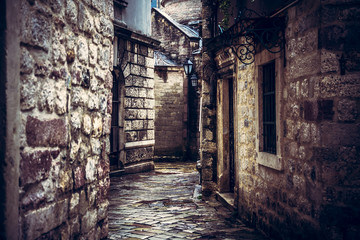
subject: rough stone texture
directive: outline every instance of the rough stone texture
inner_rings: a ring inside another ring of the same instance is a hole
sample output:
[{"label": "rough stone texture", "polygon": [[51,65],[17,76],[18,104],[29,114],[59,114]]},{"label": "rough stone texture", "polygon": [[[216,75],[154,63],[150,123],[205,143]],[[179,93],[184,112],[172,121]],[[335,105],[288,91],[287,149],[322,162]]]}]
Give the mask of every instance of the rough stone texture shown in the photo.
[{"label": "rough stone texture", "polygon": [[[111,76],[112,65],[111,60],[113,31],[112,20],[109,13],[113,13],[113,1],[81,1],[69,0],[31,1],[21,0],[20,10],[21,14],[21,48],[20,72],[21,76],[20,95],[22,125],[21,129],[20,170],[20,211],[19,222],[21,239],[61,239],[88,238],[97,239],[106,237],[107,222],[97,217],[98,209],[106,209],[108,203],[102,199],[102,206],[96,204],[97,184],[108,177],[109,171],[107,154],[110,150],[101,144],[108,142],[110,132],[109,121],[111,117],[107,102],[112,86],[104,83],[105,76]],[[102,188],[109,188],[107,184]]]},{"label": "rough stone texture", "polygon": [[38,119],[28,115],[26,125],[26,137],[28,145],[34,147],[41,147],[41,146],[45,147],[49,146],[53,147],[57,146],[62,147],[66,146],[67,138],[67,128],[64,119],[59,118],[59,119],[48,120],[42,121]]},{"label": "rough stone texture", "polygon": [[161,9],[171,16],[178,22],[182,24],[189,25],[194,28],[198,30],[200,29],[200,25],[199,20],[201,20],[201,0],[193,0],[177,1],[173,1],[169,0],[171,1],[166,1],[161,5]]},{"label": "rough stone texture", "polygon": [[[359,239],[359,203],[354,199],[359,199],[359,182],[355,174],[359,174],[359,105],[360,101],[359,80],[359,69],[356,63],[359,50],[359,42],[353,40],[359,36],[357,31],[359,4],[355,1],[316,1],[304,0],[287,10],[288,21],[285,29],[286,43],[286,66],[278,66],[276,75],[280,80],[277,92],[281,106],[277,120],[280,127],[277,136],[280,142],[278,150],[283,166],[280,171],[260,164],[256,160],[260,153],[255,139],[262,138],[255,133],[260,124],[256,114],[256,94],[261,77],[258,70],[261,66],[254,64],[244,67],[238,62],[233,64],[236,71],[232,75],[236,86],[235,125],[235,167],[237,182],[234,189],[234,198],[239,214],[247,223],[255,225],[269,235],[277,239]],[[219,134],[223,134],[221,110],[224,98],[218,99],[223,91],[224,81],[221,77],[224,58],[219,50],[216,57],[219,71],[217,108],[218,114],[216,123],[213,118],[213,112],[208,107],[211,102],[211,74],[205,70],[213,57],[208,53],[203,54],[204,70],[202,95],[203,99],[203,119],[201,148],[202,156],[203,192],[210,193],[222,189],[221,177],[226,173],[218,166],[225,159],[226,148]],[[206,28],[212,14],[211,1],[203,1],[203,39],[211,37],[211,28]],[[265,51],[254,58],[265,63],[283,55],[276,57]],[[343,54],[345,61],[345,72],[342,76],[340,59]],[[210,127],[217,124],[217,134]],[[217,146],[212,141],[215,135]],[[213,152],[217,153],[217,162]]]},{"label": "rough stone texture", "polygon": [[159,69],[155,68],[156,73],[155,74],[155,113],[156,117],[155,124],[155,139],[157,140],[155,146],[155,153],[156,157],[165,156],[182,157],[186,148],[185,141],[184,130],[186,130],[186,115],[187,101],[184,94],[184,83],[187,87],[187,83],[178,80],[186,79],[182,70],[181,67],[174,67],[171,69]]},{"label": "rough stone texture", "polygon": [[[155,10],[153,10],[152,15],[152,35],[161,42],[159,50],[163,53],[170,59],[176,63],[181,66],[185,62],[186,58],[192,57],[192,51],[193,51],[199,48],[199,38],[190,38],[186,35],[178,28],[171,23],[168,19]],[[176,41],[173,40],[176,39]]]},{"label": "rough stone texture", "polygon": [[[154,130],[154,111],[155,107],[154,84],[154,66],[146,65],[145,58],[152,62],[154,57],[151,45],[146,44],[150,39],[145,36],[139,35],[138,37],[141,41],[118,39],[118,53],[121,59],[121,64],[116,67],[121,69],[125,82],[119,77],[117,79],[120,83],[121,92],[119,97],[120,101],[124,103],[124,106],[120,106],[114,113],[120,112],[121,116],[119,125],[124,127],[123,130],[125,132],[120,134],[120,138],[125,144],[125,148],[120,149],[119,158],[115,163],[121,162],[121,165],[135,164],[141,161],[152,161],[153,157],[153,148],[154,143],[146,143],[143,141],[154,141],[155,137],[152,133]],[[110,87],[112,83],[112,78],[109,74],[105,79],[105,84]],[[110,122],[103,124],[103,131],[110,131],[109,127]],[[130,149],[126,148],[126,143],[137,144]],[[144,152],[144,148],[143,144],[146,144],[149,151]],[[107,103],[108,106],[112,104]]]}]

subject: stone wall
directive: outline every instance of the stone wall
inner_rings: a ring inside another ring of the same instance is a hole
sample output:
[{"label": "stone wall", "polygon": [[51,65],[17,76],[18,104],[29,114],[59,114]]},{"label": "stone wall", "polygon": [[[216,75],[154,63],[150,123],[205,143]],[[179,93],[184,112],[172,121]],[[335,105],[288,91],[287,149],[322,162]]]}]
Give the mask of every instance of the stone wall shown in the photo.
[{"label": "stone wall", "polygon": [[[216,133],[217,129],[216,124],[217,120],[216,115],[216,86],[217,76],[216,71],[217,67],[214,59],[214,55],[211,51],[207,51],[206,45],[202,52],[201,91],[201,113],[200,118],[201,118],[200,141],[200,154],[202,182],[202,193],[204,197],[208,197],[216,191],[216,180],[217,176],[216,172],[217,168],[217,148]],[[213,1],[209,0],[202,1],[202,36],[204,43],[205,43],[213,37],[212,27],[212,23],[210,20],[217,10],[214,8]]]},{"label": "stone wall", "polygon": [[155,147],[155,157],[173,157],[182,158],[186,148],[185,143],[187,131],[186,132],[187,114],[187,84],[182,67],[155,67],[155,87],[156,91],[155,96],[155,108],[156,112],[155,133],[156,144]]},{"label": "stone wall", "polygon": [[108,201],[107,194],[110,182],[109,177],[109,162],[108,158],[111,109],[112,66],[113,12],[113,1],[30,1],[22,0],[18,7],[21,18],[20,103],[21,110],[20,151],[20,215],[19,219],[21,239],[35,239],[40,237],[50,239],[58,238],[71,239],[75,238],[98,239],[106,237],[108,229],[107,216]]},{"label": "stone wall", "polygon": [[162,5],[161,9],[171,16],[178,22],[182,24],[193,26],[197,29],[199,30],[200,23],[199,22],[201,18],[201,0],[188,0],[174,1],[171,0],[167,1],[162,1]]},{"label": "stone wall", "polygon": [[159,51],[163,53],[170,59],[180,65],[181,65],[185,62],[186,58],[190,58],[192,55],[192,51],[198,49],[199,45],[199,38],[191,39],[185,34],[177,27],[165,18],[159,13],[155,9],[152,12],[152,36],[161,42],[159,49]]},{"label": "stone wall", "polygon": [[[237,163],[236,171],[235,202],[238,208],[239,216],[248,223],[255,226],[276,239],[359,239],[359,189],[358,185],[359,167],[359,126],[359,113],[360,89],[358,57],[359,49],[357,23],[357,17],[360,7],[355,1],[309,1],[305,0],[288,9],[286,13],[288,20],[285,33],[286,47],[285,51],[279,54],[272,54],[264,50],[256,55],[254,64],[245,67],[238,60],[234,66],[236,79],[235,116],[235,159]],[[259,104],[260,72],[261,66],[274,59],[276,66],[277,90],[278,152],[279,166],[273,166],[260,160],[259,142],[261,138],[259,131],[259,113],[262,109]],[[204,115],[209,111],[203,103],[202,158],[203,167],[210,166],[213,155],[203,154],[209,152],[205,144],[213,139],[213,133],[205,121],[211,114]],[[214,176],[212,166],[202,170],[205,183],[202,188],[206,191],[219,190],[219,181],[214,187],[210,182],[210,176]],[[221,74],[222,62],[218,53],[217,61],[219,70]],[[206,79],[204,75],[203,88],[207,85]],[[204,52],[203,61],[209,56]],[[203,89],[203,96],[210,100]],[[223,107],[218,103],[217,108]]]},{"label": "stone wall", "polygon": [[125,117],[124,121],[125,135],[125,152],[124,165],[126,166],[144,161],[150,161],[153,169],[153,161],[155,138],[155,125],[154,121],[155,117],[154,74],[154,55],[153,46],[149,43],[157,41],[142,35],[133,33],[134,36],[123,37],[118,40],[118,55],[117,65],[121,70],[125,79],[125,94],[124,98]]}]

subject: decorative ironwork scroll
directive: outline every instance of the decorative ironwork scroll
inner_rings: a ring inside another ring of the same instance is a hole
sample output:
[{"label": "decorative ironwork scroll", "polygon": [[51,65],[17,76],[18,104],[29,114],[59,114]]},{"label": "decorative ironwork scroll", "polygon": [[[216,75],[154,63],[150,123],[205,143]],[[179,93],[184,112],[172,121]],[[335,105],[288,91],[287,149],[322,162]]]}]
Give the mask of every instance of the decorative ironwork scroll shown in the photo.
[{"label": "decorative ironwork scroll", "polygon": [[256,49],[259,44],[268,51],[273,53],[280,52],[284,47],[284,34],[285,22],[283,17],[270,17],[262,15],[250,9],[245,9],[240,11],[234,25],[217,37],[216,45],[220,44],[222,48],[231,48],[234,53],[242,63],[248,65],[254,62],[255,60]]}]

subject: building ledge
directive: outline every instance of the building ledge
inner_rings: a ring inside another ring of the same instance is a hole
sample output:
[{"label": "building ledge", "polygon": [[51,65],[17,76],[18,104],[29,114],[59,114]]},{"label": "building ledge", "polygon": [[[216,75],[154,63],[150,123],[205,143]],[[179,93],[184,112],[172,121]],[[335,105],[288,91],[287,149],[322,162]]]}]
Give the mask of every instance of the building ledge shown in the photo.
[{"label": "building ledge", "polygon": [[113,22],[114,26],[114,30],[115,36],[120,37],[120,38],[130,40],[135,42],[140,43],[146,46],[154,48],[160,45],[160,41],[157,40],[151,37],[134,31],[128,28],[124,22],[118,20],[114,20]]}]

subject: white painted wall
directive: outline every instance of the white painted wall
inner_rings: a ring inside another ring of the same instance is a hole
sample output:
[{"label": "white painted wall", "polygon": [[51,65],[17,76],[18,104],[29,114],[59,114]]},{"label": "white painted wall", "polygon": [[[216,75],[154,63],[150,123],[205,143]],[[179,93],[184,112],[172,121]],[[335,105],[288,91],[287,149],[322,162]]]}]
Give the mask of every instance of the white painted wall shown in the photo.
[{"label": "white painted wall", "polygon": [[149,0],[130,0],[129,2],[128,0],[128,5],[123,13],[122,19],[127,25],[130,29],[148,36],[152,35],[151,34],[151,1]]}]

